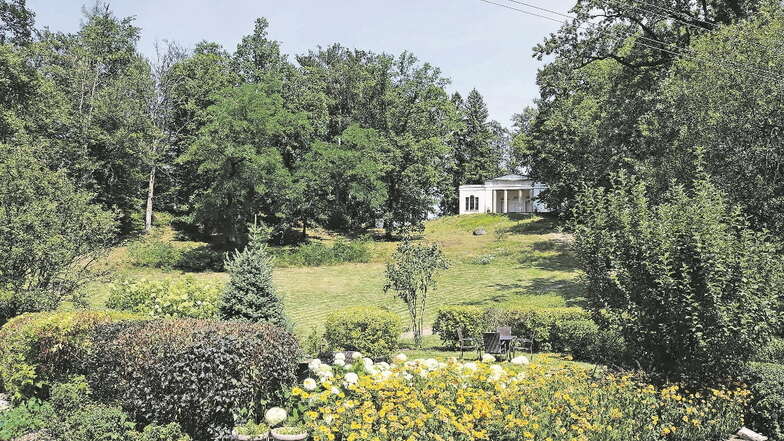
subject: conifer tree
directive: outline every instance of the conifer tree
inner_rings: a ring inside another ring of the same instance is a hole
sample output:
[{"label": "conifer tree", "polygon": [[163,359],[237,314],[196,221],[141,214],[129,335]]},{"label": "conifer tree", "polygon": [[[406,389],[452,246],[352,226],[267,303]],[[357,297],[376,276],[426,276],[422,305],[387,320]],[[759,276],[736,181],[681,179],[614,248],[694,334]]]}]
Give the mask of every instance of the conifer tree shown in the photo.
[{"label": "conifer tree", "polygon": [[220,314],[222,318],[230,320],[243,320],[257,322],[269,322],[273,324],[285,326],[286,322],[284,315],[282,302],[275,289],[272,280],[273,258],[270,254],[267,247],[267,240],[269,236],[269,230],[263,227],[250,226],[250,241],[242,251],[237,251],[226,260],[226,268],[230,278],[220,302]]}]

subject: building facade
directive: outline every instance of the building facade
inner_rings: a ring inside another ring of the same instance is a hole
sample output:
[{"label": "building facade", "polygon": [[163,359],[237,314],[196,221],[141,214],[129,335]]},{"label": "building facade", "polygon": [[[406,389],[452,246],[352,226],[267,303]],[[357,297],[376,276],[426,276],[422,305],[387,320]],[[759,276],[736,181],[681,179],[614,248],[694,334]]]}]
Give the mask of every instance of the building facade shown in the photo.
[{"label": "building facade", "polygon": [[535,182],[528,177],[520,175],[507,175],[486,181],[484,184],[474,185],[463,185],[459,187],[459,214],[484,213],[533,213],[550,211],[538,198],[539,193],[548,187],[543,184]]}]

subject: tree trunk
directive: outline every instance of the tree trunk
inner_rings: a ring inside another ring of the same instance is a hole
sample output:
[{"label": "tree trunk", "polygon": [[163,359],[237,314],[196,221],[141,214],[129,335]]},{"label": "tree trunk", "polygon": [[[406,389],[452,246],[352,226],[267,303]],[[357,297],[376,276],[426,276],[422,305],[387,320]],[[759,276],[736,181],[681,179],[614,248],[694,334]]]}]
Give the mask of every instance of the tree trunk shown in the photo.
[{"label": "tree trunk", "polygon": [[154,192],[156,171],[156,166],[152,166],[149,177],[148,191],[146,207],[145,216],[145,232],[151,231],[152,227],[153,205]]}]

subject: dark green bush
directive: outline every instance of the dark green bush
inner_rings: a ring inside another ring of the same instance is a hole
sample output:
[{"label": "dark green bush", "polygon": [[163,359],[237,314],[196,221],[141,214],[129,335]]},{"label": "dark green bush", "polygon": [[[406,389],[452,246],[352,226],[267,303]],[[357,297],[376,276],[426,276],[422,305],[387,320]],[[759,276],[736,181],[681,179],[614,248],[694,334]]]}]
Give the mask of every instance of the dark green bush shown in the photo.
[{"label": "dark green bush", "polygon": [[190,441],[190,437],[184,433],[178,424],[174,423],[171,423],[163,426],[155,425],[147,425],[140,433],[134,434],[131,441]]},{"label": "dark green bush", "polygon": [[0,441],[5,441],[12,440],[27,433],[39,430],[48,427],[51,421],[53,414],[52,406],[47,402],[43,402],[37,398],[32,398],[4,412],[0,412]]},{"label": "dark green bush", "polygon": [[746,421],[751,428],[763,434],[773,440],[779,441],[784,440],[784,364],[760,363],[751,363],[748,368],[744,380],[747,384],[752,394],[752,399],[747,409]]},{"label": "dark green bush", "polygon": [[341,239],[334,243],[331,247],[319,242],[312,242],[299,246],[292,251],[280,254],[276,260],[276,266],[318,266],[333,265],[343,263],[360,263],[369,262],[371,255],[370,244],[364,240],[354,240],[350,241]]},{"label": "dark green bush", "polygon": [[11,320],[0,329],[0,381],[7,392],[17,400],[33,397],[47,398],[50,385],[57,381],[62,381],[78,373],[78,362],[91,345],[90,334],[93,328],[101,324],[119,320],[133,320],[135,316],[127,313],[96,311],[78,311],[74,312],[48,312],[24,314]]},{"label": "dark green bush", "polygon": [[578,320],[567,320],[556,322],[554,325],[552,335],[552,350],[559,352],[566,352],[571,353],[576,359],[587,360],[589,353],[589,349],[597,342],[599,333],[599,327],[593,320],[583,319]]},{"label": "dark green bush", "polygon": [[462,328],[464,337],[472,337],[478,340],[486,327],[484,320],[485,316],[485,309],[474,306],[448,306],[439,309],[433,326],[433,332],[439,335],[443,342],[453,347],[458,346],[458,331]]},{"label": "dark green bush", "polygon": [[128,247],[128,254],[131,262],[134,266],[167,269],[171,269],[175,267],[182,257],[183,251],[176,247],[172,243],[163,240],[157,235],[153,234],[140,240],[132,242]]},{"label": "dark green bush", "polygon": [[93,348],[86,360],[84,370],[100,402],[117,402],[137,423],[148,424],[160,421],[178,422],[183,430],[197,440],[209,440],[226,435],[234,425],[234,414],[240,410],[259,406],[280,392],[281,388],[294,380],[300,350],[294,337],[279,327],[262,324],[181,319],[130,323],[108,324],[94,329]]},{"label": "dark green bush", "polygon": [[757,356],[757,361],[763,362],[784,364],[784,338],[776,337],[769,342],[759,353]]},{"label": "dark green bush", "polygon": [[380,308],[372,307],[353,307],[337,311],[328,315],[325,327],[325,337],[330,347],[338,349],[357,351],[371,358],[380,358],[389,356],[394,351],[398,349],[398,340],[402,331],[402,323],[400,317],[396,314]]},{"label": "dark green bush", "polygon": [[225,257],[225,253],[214,249],[207,245],[183,250],[174,268],[184,271],[195,272],[213,271],[216,272],[222,272],[226,269],[224,263]]}]

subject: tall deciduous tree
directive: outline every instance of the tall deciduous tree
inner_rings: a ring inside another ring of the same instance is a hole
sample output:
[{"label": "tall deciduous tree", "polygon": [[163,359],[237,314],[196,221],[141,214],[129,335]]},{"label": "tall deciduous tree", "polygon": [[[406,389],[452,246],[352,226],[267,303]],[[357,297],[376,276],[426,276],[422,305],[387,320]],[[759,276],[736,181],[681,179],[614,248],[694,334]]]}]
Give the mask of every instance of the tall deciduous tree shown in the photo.
[{"label": "tall deciduous tree", "polygon": [[0,260],[0,322],[19,313],[56,308],[63,299],[77,292],[93,275],[94,262],[113,242],[116,226],[113,213],[104,210],[93,202],[93,196],[75,187],[65,173],[51,171],[44,162],[36,158],[44,153],[31,147],[0,144],[0,250],[4,258]]},{"label": "tall deciduous tree", "polygon": [[264,222],[277,226],[290,221],[290,210],[288,194],[293,189],[293,175],[286,166],[284,154],[279,147],[295,132],[305,128],[307,121],[304,114],[287,111],[275,83],[267,84],[249,84],[225,90],[215,105],[209,108],[209,122],[200,130],[200,135],[182,159],[198,164],[197,172],[208,186],[199,193],[195,200],[193,221],[212,232],[221,233],[226,241],[233,244],[244,244],[247,239],[246,226],[258,215],[263,216]]}]

